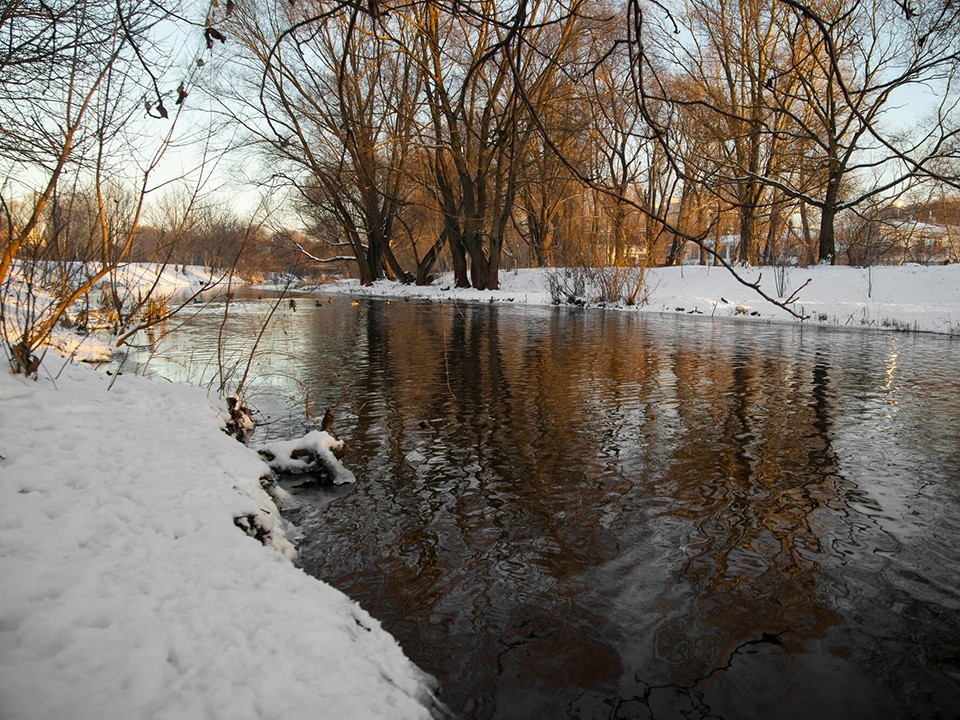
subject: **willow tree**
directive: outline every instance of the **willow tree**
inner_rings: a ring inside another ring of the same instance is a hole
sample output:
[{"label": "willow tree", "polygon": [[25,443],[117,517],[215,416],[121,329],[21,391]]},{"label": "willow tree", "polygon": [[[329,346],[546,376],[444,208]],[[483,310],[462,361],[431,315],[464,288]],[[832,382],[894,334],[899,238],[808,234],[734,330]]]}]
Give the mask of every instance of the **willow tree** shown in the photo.
[{"label": "willow tree", "polygon": [[485,0],[448,11],[434,3],[417,3],[404,10],[396,42],[412,54],[424,88],[421,131],[431,173],[425,180],[444,216],[444,234],[451,256],[457,286],[481,289],[498,289],[501,257],[521,180],[522,157],[534,131],[518,88],[539,105],[557,85],[553,81],[576,24],[576,10],[551,1],[501,3]]},{"label": "willow tree", "polygon": [[349,248],[346,256],[356,260],[361,282],[369,284],[388,275],[408,282],[413,276],[400,265],[393,248],[396,228],[405,205],[407,164],[412,150],[413,105],[419,94],[419,76],[413,72],[409,55],[384,39],[378,18],[349,5],[339,4],[328,10],[302,4],[280,4],[268,1],[239,7],[224,28],[237,35],[242,44],[230,74],[235,79],[232,101],[247,110],[241,117],[253,143],[267,161],[271,176],[296,189],[306,215],[315,221],[332,219],[339,231],[337,249]]},{"label": "willow tree", "polygon": [[[525,145],[522,160],[521,179],[514,211],[514,226],[529,249],[532,264],[540,268],[578,260],[572,252],[573,234],[569,217],[581,213],[582,186],[540,134],[535,132]],[[592,161],[590,144],[583,141],[590,133],[590,97],[574,74],[564,74],[556,78],[554,88],[542,97],[539,107],[539,116],[554,146],[585,172]]]}]

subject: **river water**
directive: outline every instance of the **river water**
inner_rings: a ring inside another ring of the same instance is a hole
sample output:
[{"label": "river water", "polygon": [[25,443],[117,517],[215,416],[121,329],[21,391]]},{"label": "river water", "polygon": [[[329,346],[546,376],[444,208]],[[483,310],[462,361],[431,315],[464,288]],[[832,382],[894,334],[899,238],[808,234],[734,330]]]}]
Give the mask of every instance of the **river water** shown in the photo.
[{"label": "river water", "polygon": [[[303,568],[354,597],[396,637],[410,658],[441,681],[443,701],[464,718],[704,718],[751,719],[960,718],[960,346],[957,339],[591,310],[336,299],[282,304],[253,356],[251,397],[261,412],[265,437],[290,437],[304,432],[304,397],[315,414],[334,406],[337,433],[351,445],[345,462],[358,478],[355,486],[300,492]],[[214,378],[221,313],[214,305],[156,346],[151,368],[175,377]],[[268,304],[237,302],[225,336],[225,368],[241,374]]]}]

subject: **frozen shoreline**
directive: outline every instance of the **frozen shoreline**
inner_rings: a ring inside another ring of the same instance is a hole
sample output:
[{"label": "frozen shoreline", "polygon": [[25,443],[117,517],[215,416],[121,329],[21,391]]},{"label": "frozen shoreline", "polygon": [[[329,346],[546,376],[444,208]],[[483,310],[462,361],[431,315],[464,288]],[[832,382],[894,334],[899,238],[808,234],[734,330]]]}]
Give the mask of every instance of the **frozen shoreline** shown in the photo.
[{"label": "frozen shoreline", "polygon": [[[55,379],[42,370],[37,381],[0,372],[0,706],[4,720],[55,720],[61,718],[236,718],[306,717],[319,711],[327,718],[429,719],[434,682],[407,659],[396,641],[353,601],[330,586],[305,574],[288,559],[293,547],[286,540],[276,507],[259,484],[268,468],[256,453],[223,433],[219,412],[203,390],[123,375],[109,388],[111,378],[86,367],[67,364]],[[267,548],[236,525],[235,518],[255,517],[270,530]],[[46,371],[56,376],[62,363],[48,354]]]},{"label": "frozen shoreline", "polygon": [[[960,264],[944,266],[881,266],[870,268],[823,266],[784,268],[779,278],[774,267],[738,269],[743,278],[751,282],[759,281],[762,288],[771,298],[787,298],[796,290],[799,295],[792,307],[806,318],[806,324],[869,329],[886,329],[960,335]],[[715,317],[738,317],[767,322],[801,322],[784,310],[770,303],[738,281],[723,267],[682,266],[647,270],[645,282],[635,305],[605,302],[602,307],[649,313],[700,314]],[[563,270],[518,269],[500,271],[501,289],[493,291],[454,288],[452,275],[445,274],[428,287],[408,285],[383,280],[366,287],[353,280],[338,281],[309,289],[319,294],[350,294],[374,297],[548,305],[554,304],[555,293],[551,294],[551,276],[560,275],[558,282],[572,284],[572,279],[563,277]],[[588,305],[599,305],[588,281],[581,299]]]}]

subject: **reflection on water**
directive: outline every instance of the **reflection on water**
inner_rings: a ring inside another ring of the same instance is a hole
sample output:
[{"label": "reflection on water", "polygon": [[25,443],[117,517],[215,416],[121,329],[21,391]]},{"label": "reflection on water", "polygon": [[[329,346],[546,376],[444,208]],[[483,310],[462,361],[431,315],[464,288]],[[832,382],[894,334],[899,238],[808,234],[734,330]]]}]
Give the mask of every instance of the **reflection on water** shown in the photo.
[{"label": "reflection on water", "polygon": [[[347,462],[359,480],[350,492],[304,502],[304,568],[359,600],[397,638],[411,658],[442,681],[447,704],[468,718],[960,718],[960,407],[956,404],[960,364],[955,340],[600,312],[365,301],[358,306],[339,300],[280,314],[255,362],[266,389],[260,409],[282,421],[267,428],[271,434],[300,433],[304,394],[315,408],[336,405],[338,431],[352,446]],[[216,321],[199,317],[195,329],[168,344],[162,355],[198,359],[216,343]],[[254,303],[232,321],[230,337],[250,338],[260,316]]]}]

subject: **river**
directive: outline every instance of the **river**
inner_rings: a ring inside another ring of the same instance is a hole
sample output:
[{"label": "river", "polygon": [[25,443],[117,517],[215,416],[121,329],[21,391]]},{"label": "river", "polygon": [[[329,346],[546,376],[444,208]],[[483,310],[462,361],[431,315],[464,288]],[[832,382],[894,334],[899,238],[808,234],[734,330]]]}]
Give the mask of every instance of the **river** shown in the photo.
[{"label": "river", "polygon": [[[957,339],[593,310],[338,299],[284,301],[258,345],[250,372],[250,397],[261,413],[263,438],[301,435],[306,397],[312,414],[334,407],[336,433],[351,446],[345,462],[357,477],[356,486],[299,492],[303,567],[356,599],[396,637],[410,658],[441,681],[444,701],[461,717],[481,719],[626,718],[829,719],[960,718],[960,347]],[[214,378],[222,307],[210,306],[154,346],[150,368],[178,379]],[[240,301],[227,324],[224,367],[240,377],[269,302]]]}]

